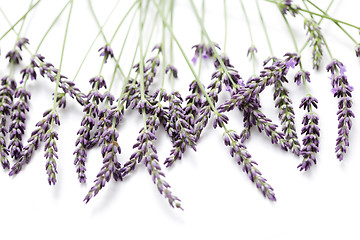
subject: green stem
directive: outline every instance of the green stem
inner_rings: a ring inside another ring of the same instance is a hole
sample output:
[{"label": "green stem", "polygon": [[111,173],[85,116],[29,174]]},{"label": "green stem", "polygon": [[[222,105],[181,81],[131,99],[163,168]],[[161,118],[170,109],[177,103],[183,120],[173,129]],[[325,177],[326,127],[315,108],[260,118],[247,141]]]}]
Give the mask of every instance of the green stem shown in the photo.
[{"label": "green stem", "polygon": [[35,54],[37,54],[43,42],[50,31],[56,23],[62,14],[69,4],[71,0],[69,0],[54,20],[42,38],[37,48],[36,49]]},{"label": "green stem", "polygon": [[[309,38],[300,50],[299,53],[301,54],[308,44],[309,44],[310,40]],[[326,10],[325,13],[327,13],[332,5],[334,1],[335,0],[331,0],[331,1]],[[324,18],[321,18],[319,22],[318,21],[318,25],[320,25]],[[305,5],[305,0],[303,0],[305,6],[307,7],[306,3]]]},{"label": "green stem", "polygon": [[230,73],[228,72],[227,68],[224,63],[222,59],[218,53],[215,46],[213,41],[211,41],[211,39],[206,30],[203,23],[202,24],[201,18],[197,10],[193,1],[194,0],[190,0],[191,5],[196,17],[198,21],[201,26],[201,28],[210,45],[213,50],[214,54],[216,58],[219,62],[225,73],[226,74],[233,85],[237,85],[233,80]]},{"label": "green stem", "polygon": [[[333,22],[351,39],[355,44],[359,43],[343,28],[338,22]],[[317,9],[321,12],[326,16],[330,16],[327,13],[327,11],[325,12],[316,5],[311,1],[309,0],[305,0],[308,2]],[[331,5],[333,1],[334,0],[332,0],[330,4]],[[359,27],[358,29],[360,29]]]},{"label": "green stem", "polygon": [[175,35],[171,27],[166,21],[166,19],[161,12],[161,10],[159,6],[155,1],[156,0],[151,0],[157,9],[157,11],[161,17],[163,22],[168,30],[172,38],[175,42],[182,54],[187,64],[195,78],[196,81],[198,85],[208,102],[215,115],[220,115],[216,109],[210,98],[207,93],[206,90],[198,77],[190,61],[187,57],[181,45]]},{"label": "green stem", "polygon": [[143,12],[142,7],[142,3],[140,0],[139,5],[140,14],[139,17],[139,36],[140,54],[140,62],[139,66],[140,80],[141,101],[144,102],[145,100],[145,96],[144,77],[144,64],[143,45],[143,25],[142,18]]},{"label": "green stem", "polygon": [[64,54],[65,46],[66,41],[69,27],[70,19],[73,7],[73,0],[71,0],[71,3],[68,17],[66,27],[64,38],[63,42],[61,55],[59,67],[56,77],[56,83],[54,95],[54,104],[53,108],[54,112],[56,108],[58,89],[61,76],[61,71],[62,67],[63,59]]},{"label": "green stem", "polygon": [[[161,46],[160,50],[161,49],[163,61],[162,68],[162,74],[161,89],[163,89],[165,80],[166,63],[165,46],[165,26],[163,23],[162,29],[162,33]],[[163,0],[161,1],[163,14],[164,14],[165,5],[165,1]]]},{"label": "green stem", "polygon": [[78,75],[83,65],[94,45],[99,36],[103,33],[102,31],[104,27],[110,18],[116,8],[116,7],[120,1],[118,0],[116,4],[113,8],[113,9],[105,21],[101,27],[100,25],[100,29],[98,33],[94,39],[85,55],[85,56],[82,61],[77,71],[73,80],[73,82],[74,82]]},{"label": "green stem", "polygon": [[294,44],[295,49],[298,54],[299,52],[299,50],[297,44],[296,39],[294,35],[293,31],[287,19],[283,13],[281,13],[284,20],[291,36],[293,44]]},{"label": "green stem", "polygon": [[12,30],[13,30],[16,25],[25,18],[30,11],[36,6],[37,6],[37,4],[42,0],[39,0],[29,9],[28,10],[19,20],[4,33],[0,39],[0,41]]},{"label": "green stem", "polygon": [[227,13],[226,0],[223,0],[224,10],[224,26],[225,24],[224,29],[225,27],[224,32],[225,30],[224,36],[225,34],[224,39],[224,53],[226,53],[227,39],[227,24],[228,26],[227,21]]},{"label": "green stem", "polygon": [[257,6],[258,12],[261,22],[266,38],[270,52],[271,56],[273,57],[274,55],[270,40],[268,33],[267,28],[264,21],[261,10],[259,5],[258,0],[256,0],[256,4]]},{"label": "green stem", "polygon": [[[120,59],[123,53],[124,48],[126,43],[131,29],[136,16],[136,14],[134,14],[132,18],[129,26],[124,40],[123,43],[121,50],[118,57],[115,61],[118,63],[120,62]],[[114,70],[111,82],[110,83],[109,87],[107,91],[109,92],[111,89],[112,88],[116,73],[117,67],[115,67]],[[130,70],[131,72],[131,68],[130,66]],[[124,76],[123,76],[124,78],[126,77]]]},{"label": "green stem", "polygon": [[[175,1],[171,0],[171,9],[170,22],[170,26],[173,27],[173,18],[174,6],[174,2]],[[170,44],[170,64],[173,64],[173,40],[171,37]],[[174,78],[173,74],[170,74],[170,78],[171,86],[172,91],[174,91]]]}]

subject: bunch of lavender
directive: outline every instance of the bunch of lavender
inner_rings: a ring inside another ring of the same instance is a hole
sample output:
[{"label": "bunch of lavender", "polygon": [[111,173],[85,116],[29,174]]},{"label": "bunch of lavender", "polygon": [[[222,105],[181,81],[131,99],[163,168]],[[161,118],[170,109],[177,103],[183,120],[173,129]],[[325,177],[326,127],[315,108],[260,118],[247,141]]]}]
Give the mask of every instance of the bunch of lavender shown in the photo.
[{"label": "bunch of lavender", "polygon": [[302,99],[299,108],[303,108],[307,110],[307,113],[304,115],[302,123],[303,125],[301,132],[304,136],[302,142],[303,140],[303,147],[301,151],[301,155],[303,156],[303,161],[298,165],[299,171],[305,170],[305,171],[309,170],[312,165],[316,164],[316,154],[319,150],[319,146],[320,128],[318,127],[319,119],[317,115],[313,111],[313,107],[317,109],[318,100],[310,95],[308,95]]},{"label": "bunch of lavender", "polygon": [[349,83],[345,74],[346,69],[344,65],[340,62],[335,59],[326,67],[327,71],[331,72],[331,76],[332,92],[339,100],[338,105],[338,110],[337,114],[339,123],[338,124],[338,137],[336,140],[336,145],[335,150],[337,158],[341,161],[343,160],[343,157],[346,152],[346,149],[349,145],[349,133],[352,126],[352,122],[351,118],[354,118],[355,116],[351,109],[352,105],[352,95],[353,87],[349,85]]}]

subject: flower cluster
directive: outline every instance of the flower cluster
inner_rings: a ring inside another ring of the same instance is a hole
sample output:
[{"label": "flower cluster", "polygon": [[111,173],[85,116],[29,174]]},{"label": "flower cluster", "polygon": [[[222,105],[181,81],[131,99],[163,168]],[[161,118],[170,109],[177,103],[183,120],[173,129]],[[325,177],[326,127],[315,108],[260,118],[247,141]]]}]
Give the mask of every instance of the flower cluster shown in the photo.
[{"label": "flower cluster", "polygon": [[[191,60],[193,63],[194,65],[197,61],[197,60],[200,56],[204,59],[212,58],[214,55],[214,50],[211,45],[211,44],[206,45],[206,44],[201,43],[193,46],[192,48],[195,49],[195,53],[192,59]],[[220,49],[219,45],[217,43],[213,43],[216,48]]]},{"label": "flower cluster", "polygon": [[238,164],[243,166],[242,169],[245,173],[246,172],[251,181],[255,183],[256,187],[262,192],[265,197],[272,201],[277,201],[272,187],[266,182],[267,180],[263,177],[261,172],[254,166],[258,164],[256,162],[251,160],[251,156],[248,152],[245,145],[239,142],[240,137],[235,131],[229,131],[224,134],[224,144],[230,147],[230,155],[235,158]]},{"label": "flower cluster", "polygon": [[353,87],[349,85],[349,83],[345,74],[346,69],[344,65],[340,62],[335,59],[327,66],[326,70],[331,72],[332,76],[331,75],[332,93],[339,99],[338,106],[338,110],[337,114],[339,123],[338,124],[338,137],[336,140],[336,145],[335,150],[337,158],[341,161],[343,160],[343,156],[346,152],[346,149],[349,145],[349,133],[352,126],[352,122],[351,118],[354,118],[355,116],[351,109],[352,105],[352,95]]},{"label": "flower cluster", "polygon": [[4,77],[1,79],[0,98],[0,152],[1,164],[4,169],[8,169],[10,167],[9,162],[7,158],[9,151],[7,147],[6,139],[5,138],[8,132],[8,130],[6,127],[6,116],[9,116],[11,113],[11,106],[13,101],[14,95],[14,93],[16,89],[16,83],[13,78],[9,77]]},{"label": "flower cluster", "polygon": [[182,158],[182,154],[185,152],[186,146],[189,146],[196,150],[195,145],[196,145],[195,140],[193,125],[190,124],[185,120],[190,118],[192,116],[186,116],[184,110],[181,105],[183,101],[181,97],[179,92],[174,92],[170,95],[169,104],[169,118],[167,123],[164,129],[168,132],[173,144],[173,148],[171,149],[170,156],[166,159],[165,163],[167,167],[171,166],[175,161]]},{"label": "flower cluster", "polygon": [[301,100],[301,104],[300,104],[299,108],[303,108],[307,110],[307,113],[304,115],[302,123],[304,127],[302,128],[301,132],[304,136],[302,142],[303,140],[303,147],[301,151],[301,154],[303,157],[302,163],[298,165],[299,171],[305,170],[305,171],[309,170],[312,165],[316,164],[316,154],[319,150],[319,144],[320,130],[318,126],[319,119],[317,115],[313,111],[313,107],[317,109],[318,100],[310,95]]},{"label": "flower cluster", "polygon": [[305,19],[304,24],[304,26],[306,30],[309,35],[309,39],[308,40],[313,48],[312,52],[313,62],[313,68],[319,71],[321,59],[323,54],[322,45],[324,45],[324,38],[322,34],[321,29],[319,25],[315,20],[311,18],[312,19]]}]

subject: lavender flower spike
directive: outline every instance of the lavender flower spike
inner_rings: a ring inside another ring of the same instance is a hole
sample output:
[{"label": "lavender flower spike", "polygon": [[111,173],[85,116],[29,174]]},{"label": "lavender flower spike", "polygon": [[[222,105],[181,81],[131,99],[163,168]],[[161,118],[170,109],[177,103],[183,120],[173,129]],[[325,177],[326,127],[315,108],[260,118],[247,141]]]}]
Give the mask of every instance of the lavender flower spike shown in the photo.
[{"label": "lavender flower spike", "polygon": [[345,75],[346,70],[344,65],[340,62],[335,59],[327,66],[327,71],[331,71],[332,77],[331,75],[332,93],[339,99],[338,106],[338,110],[337,114],[339,123],[338,124],[338,137],[336,140],[336,145],[335,150],[337,158],[341,161],[343,160],[343,156],[346,152],[346,149],[349,145],[349,133],[352,126],[352,122],[351,118],[354,118],[355,116],[351,109],[352,105],[352,95],[353,87],[349,85],[347,78]]},{"label": "lavender flower spike", "polygon": [[4,169],[9,169],[9,162],[7,158],[9,151],[7,148],[7,146],[5,138],[8,132],[8,130],[6,127],[6,116],[10,115],[12,110],[11,104],[12,106],[14,92],[16,88],[16,83],[13,78],[8,77],[4,77],[1,79],[0,98],[0,158],[1,164]]},{"label": "lavender flower spike", "polygon": [[322,45],[324,45],[324,38],[322,34],[321,29],[319,25],[315,20],[311,18],[312,19],[305,19],[304,24],[304,26],[306,30],[309,35],[310,46],[314,47],[313,48],[312,52],[313,64],[313,68],[317,70],[319,69],[321,60],[323,53],[322,49]]},{"label": "lavender flower spike", "polygon": [[319,144],[320,130],[318,124],[319,119],[317,115],[312,111],[313,107],[317,109],[318,100],[310,95],[304,98],[303,98],[299,107],[307,110],[307,112],[304,116],[302,123],[304,126],[301,133],[304,135],[303,140],[303,147],[301,151],[301,155],[303,156],[303,160],[301,164],[297,165],[300,171],[305,170],[305,171],[309,170],[311,166],[316,164],[316,154],[319,150]]},{"label": "lavender flower spike", "polygon": [[232,131],[224,132],[224,144],[230,147],[230,156],[235,157],[238,164],[243,166],[242,169],[245,173],[246,172],[251,181],[255,183],[257,188],[261,191],[263,195],[272,201],[276,201],[276,199],[273,188],[268,184],[266,179],[262,177],[262,173],[254,166],[258,164],[254,161],[250,160],[251,156],[248,152],[245,145],[241,144],[239,140],[240,140],[240,136],[236,132]]}]

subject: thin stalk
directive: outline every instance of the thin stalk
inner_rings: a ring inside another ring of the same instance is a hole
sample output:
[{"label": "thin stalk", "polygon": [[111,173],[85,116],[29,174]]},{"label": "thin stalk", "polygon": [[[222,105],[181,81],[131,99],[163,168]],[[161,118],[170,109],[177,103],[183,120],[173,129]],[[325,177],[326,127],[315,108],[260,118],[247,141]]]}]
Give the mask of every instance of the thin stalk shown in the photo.
[{"label": "thin stalk", "polygon": [[299,52],[299,51],[295,37],[292,29],[287,19],[283,13],[282,12],[282,16],[285,22],[291,36],[293,44],[294,44],[295,49],[298,54]]},{"label": "thin stalk", "polygon": [[267,28],[264,21],[261,10],[259,5],[258,0],[256,0],[256,4],[257,6],[258,12],[261,22],[266,38],[270,52],[271,56],[273,57],[274,55],[270,40],[268,33]]},{"label": "thin stalk", "polygon": [[210,106],[214,113],[215,114],[219,116],[220,115],[219,113],[212,102],[207,93],[206,90],[202,84],[195,71],[190,61],[187,57],[181,45],[175,35],[170,25],[166,22],[166,18],[163,15],[159,6],[155,1],[156,0],[151,0],[157,9],[157,11],[162,19],[162,20],[169,32],[171,36],[171,37],[175,42],[183,56],[187,64],[195,78],[196,81],[198,85],[208,102]]},{"label": "thin stalk", "polygon": [[56,108],[57,98],[59,84],[61,76],[61,72],[63,60],[64,53],[67,36],[68,32],[71,15],[73,7],[73,0],[71,0],[71,3],[68,17],[66,27],[64,38],[63,42],[61,55],[59,67],[56,77],[56,83],[54,95],[54,103],[53,110],[57,109]]},{"label": "thin stalk", "polygon": [[202,24],[201,18],[197,10],[193,1],[194,0],[190,0],[191,5],[194,13],[198,21],[201,26],[203,32],[213,50],[214,54],[216,58],[219,62],[225,73],[226,74],[233,85],[237,85],[233,80],[230,73],[228,72],[227,68],[224,63],[222,59],[218,53],[214,44],[207,32],[205,28],[203,22]]},{"label": "thin stalk", "polygon": [[120,1],[121,0],[118,0],[116,4],[113,8],[113,9],[105,21],[101,27],[100,25],[100,29],[98,33],[95,37],[93,41],[88,49],[88,50],[85,55],[85,56],[82,61],[72,81],[74,82],[78,75],[90,52],[99,36],[100,36],[104,27],[110,18],[116,8],[116,7]]},{"label": "thin stalk", "polygon": [[[355,44],[359,43],[343,28],[338,22],[333,22],[351,39]],[[309,0],[305,0],[308,2],[317,9],[322,12],[325,16],[330,16],[327,13],[327,11],[325,12],[317,6],[311,1]],[[331,2],[332,5],[333,0]],[[358,29],[360,29],[359,27]]]},{"label": "thin stalk", "polygon": [[[165,80],[166,64],[165,46],[165,26],[166,25],[162,24],[162,32],[161,45],[161,49],[163,61],[162,68],[162,74],[161,89],[163,89]],[[165,5],[165,1],[163,0],[161,1],[163,14],[164,14]]]},{"label": "thin stalk", "polygon": [[[173,18],[174,6],[174,2],[175,1],[171,0],[171,4],[170,19],[170,26],[173,27]],[[173,40],[171,37],[170,44],[170,64],[173,64],[173,53],[174,55],[173,48]],[[171,86],[172,91],[174,91],[174,78],[173,74],[170,74],[170,78]]]},{"label": "thin stalk", "polygon": [[[139,8],[140,12],[139,19],[139,37],[140,55],[140,62],[139,66],[140,80],[141,101],[145,101],[145,97],[144,78],[144,64],[143,45],[143,26],[142,17],[143,13],[142,6],[142,2],[139,2]],[[143,114],[144,116],[146,115],[144,114]]]},{"label": "thin stalk", "polygon": [[[249,33],[251,44],[252,47],[256,46],[254,44],[251,28],[250,22],[244,5],[242,0],[240,0],[240,2],[242,9],[243,12],[246,20],[247,26]],[[251,51],[251,59],[253,67],[253,75],[255,75],[255,71],[256,65],[254,51]]]},{"label": "thin stalk", "polygon": [[12,30],[13,30],[16,25],[25,18],[30,11],[36,6],[38,5],[38,3],[42,0],[39,0],[29,9],[28,10],[19,20],[4,33],[0,39],[0,41]]},{"label": "thin stalk", "polygon": [[37,54],[44,40],[50,31],[58,20],[64,11],[72,0],[69,0],[54,20],[42,38],[35,52],[35,54]]},{"label": "thin stalk", "polygon": [[[306,47],[309,43],[310,41],[310,39],[307,40],[307,41],[300,50],[299,53],[303,53],[302,52]],[[327,13],[332,5],[334,1],[335,0],[331,0],[331,1],[326,10],[325,13]],[[324,18],[321,18],[319,22],[318,21],[318,25],[320,25]],[[305,0],[303,0],[305,6],[307,7],[306,3],[305,5]]]},{"label": "thin stalk", "polygon": [[224,10],[224,29],[225,27],[224,32],[225,32],[224,35],[224,53],[226,53],[227,39],[227,34],[228,30],[227,32],[228,29],[227,24],[228,26],[227,21],[227,11],[226,0],[223,0]]},{"label": "thin stalk", "polygon": [[[128,37],[131,29],[132,29],[132,25],[135,19],[136,15],[136,13],[135,13],[132,18],[129,26],[124,40],[123,43],[121,50],[118,57],[115,61],[118,63],[120,62],[120,59],[123,53],[123,52],[125,45],[127,42]],[[110,91],[113,85],[114,80],[115,78],[117,67],[115,67],[114,70],[113,74],[112,79],[109,86],[108,92]],[[130,66],[130,70],[131,72],[131,68]],[[124,78],[126,77],[124,76],[123,76]]]}]

